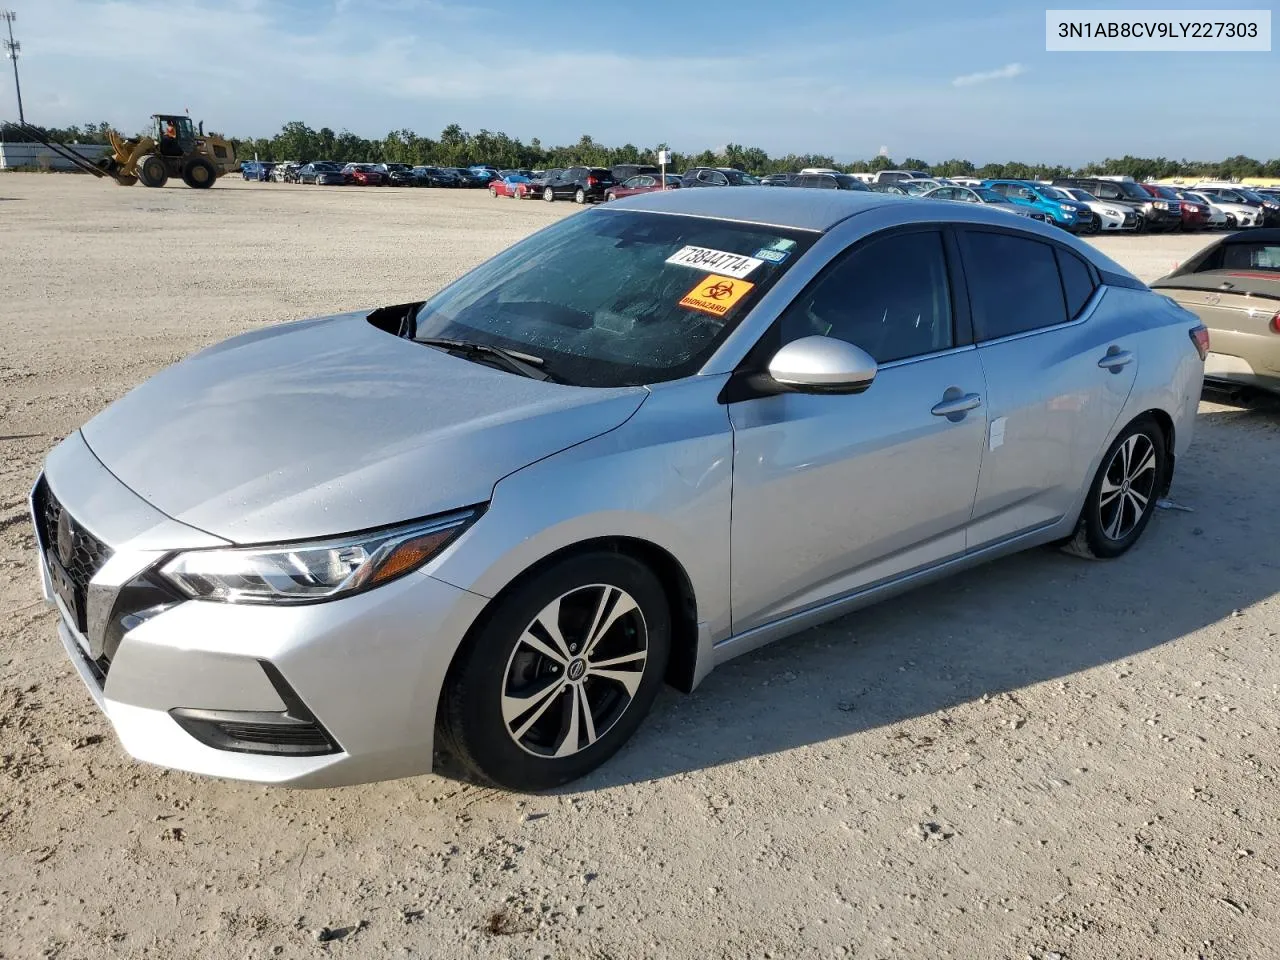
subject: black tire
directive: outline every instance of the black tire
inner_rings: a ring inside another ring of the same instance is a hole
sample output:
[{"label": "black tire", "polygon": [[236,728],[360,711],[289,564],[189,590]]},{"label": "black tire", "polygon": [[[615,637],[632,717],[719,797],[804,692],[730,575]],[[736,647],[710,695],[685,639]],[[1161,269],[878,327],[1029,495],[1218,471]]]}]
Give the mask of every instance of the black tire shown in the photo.
[{"label": "black tire", "polygon": [[[1113,559],[1125,553],[1138,541],[1154,513],[1157,499],[1163,495],[1167,465],[1166,443],[1163,430],[1151,416],[1142,416],[1125,427],[1106,452],[1090,487],[1074,535],[1061,546],[1065,552],[1086,559]],[[1134,462],[1125,473],[1122,449],[1135,438],[1131,457]],[[1154,459],[1150,469],[1143,467],[1149,455]],[[1138,512],[1138,501],[1145,497],[1145,505]],[[1130,490],[1136,497],[1128,497]]]},{"label": "black tire", "polygon": [[554,190],[549,186],[544,188],[542,197],[544,201],[550,203],[555,201]]},{"label": "black tire", "polygon": [[[498,598],[455,657],[442,692],[440,716],[443,747],[476,779],[515,791],[542,791],[581,777],[605,762],[629,739],[647,714],[663,681],[670,650],[671,634],[670,607],[660,582],[644,564],[623,554],[597,552],[573,557],[529,577]],[[560,607],[559,626],[567,645],[578,635],[587,633],[600,616],[591,614],[607,588],[634,599],[636,610],[610,622],[599,643],[611,661],[614,651],[639,643],[645,654],[633,695],[627,700],[624,684],[582,673],[574,664],[589,664],[585,640],[581,648],[569,647],[579,656],[555,662],[522,640],[551,603],[573,597]],[[529,710],[505,719],[503,702],[535,684]],[[591,724],[592,735],[601,723],[599,738],[591,740],[576,685],[594,716],[589,696],[596,696],[602,712]],[[572,736],[577,751],[564,756],[550,756]],[[520,742],[509,724],[534,724]],[[532,699],[555,689],[542,701]]]},{"label": "black tire", "polygon": [[204,157],[193,157],[185,165],[182,171],[182,179],[187,186],[196,189],[208,189],[216,182],[217,172],[212,163]]},{"label": "black tire", "polygon": [[489,191],[492,198],[497,198],[498,195],[496,187],[490,185]]},{"label": "black tire", "polygon": [[584,189],[580,187],[576,191],[574,197],[575,203],[581,205],[586,203],[586,194]]},{"label": "black tire", "polygon": [[138,160],[136,166],[138,179],[144,186],[156,188],[163,187],[168,179],[168,170],[162,158],[154,154],[147,154]]},{"label": "black tire", "polygon": [[1148,230],[1146,219],[1144,215],[1139,213],[1140,214],[1136,214],[1135,234],[1145,234]]}]

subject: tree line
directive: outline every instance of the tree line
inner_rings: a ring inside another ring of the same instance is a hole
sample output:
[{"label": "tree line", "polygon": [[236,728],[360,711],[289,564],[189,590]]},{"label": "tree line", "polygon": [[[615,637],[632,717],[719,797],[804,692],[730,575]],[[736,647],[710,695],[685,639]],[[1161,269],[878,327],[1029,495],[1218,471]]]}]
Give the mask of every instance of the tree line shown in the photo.
[{"label": "tree line", "polygon": [[[483,129],[473,134],[452,123],[443,129],[438,138],[424,137],[409,129],[394,130],[381,139],[366,139],[348,131],[336,132],[327,126],[317,130],[300,121],[292,121],[271,138],[231,138],[240,159],[365,162],[384,162],[456,167],[485,162],[501,168],[547,168],[580,165],[608,167],[623,163],[656,163],[658,149],[670,149],[666,143],[648,147],[604,145],[585,134],[574,145],[544,146],[537,137],[525,143],[504,133]],[[1109,158],[1079,167],[1018,162],[975,164],[967,160],[951,159],[931,163],[911,156],[898,161],[884,155],[843,164],[819,153],[770,156],[762,148],[730,144],[718,151],[705,150],[700,153],[671,152],[675,171],[696,165],[732,167],[756,174],[794,172],[806,167],[827,167],[851,173],[903,168],[925,171],[939,177],[970,176],[982,178],[1041,179],[1073,175],[1129,175],[1140,180],[1183,176],[1222,179],[1280,176],[1280,158],[1263,161],[1240,155],[1217,161],[1193,161],[1129,156]],[[106,143],[106,122],[45,130],[53,138],[67,142]]]}]

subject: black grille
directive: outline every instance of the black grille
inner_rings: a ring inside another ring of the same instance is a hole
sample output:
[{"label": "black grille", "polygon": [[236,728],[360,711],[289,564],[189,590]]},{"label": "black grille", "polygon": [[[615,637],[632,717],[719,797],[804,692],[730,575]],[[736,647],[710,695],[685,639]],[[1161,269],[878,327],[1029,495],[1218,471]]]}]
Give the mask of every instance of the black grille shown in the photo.
[{"label": "black grille", "polygon": [[275,723],[245,723],[225,722],[220,725],[229,738],[241,741],[265,744],[274,744],[317,747],[327,751],[329,744],[328,739],[321,730],[309,724],[287,725]]},{"label": "black grille", "polygon": [[59,528],[65,511],[61,504],[43,480],[37,493],[39,501],[36,506],[43,521],[42,538],[45,551],[58,559],[71,578],[82,600],[90,580],[102,567],[112,555],[112,549],[85,529],[67,513],[66,518],[70,546],[69,557],[63,555],[63,546],[59,538]]},{"label": "black grille", "polygon": [[174,708],[169,713],[186,732],[205,745],[223,751],[266,755],[317,756],[337,752],[338,747],[314,718],[298,718],[286,713],[261,713]]},{"label": "black grille", "polygon": [[223,751],[268,755],[317,756],[339,752],[341,748],[288,683],[275,665],[260,659],[259,664],[286,707],[283,712],[227,711],[185,708],[174,708],[169,711],[174,720],[189,734],[203,744]]},{"label": "black grille", "polygon": [[65,581],[69,579],[76,613],[76,628],[83,634],[86,630],[86,601],[88,585],[93,576],[106,564],[114,551],[83,527],[63,507],[42,477],[34,494],[35,513],[40,526],[38,533],[45,556],[55,560],[66,573]]}]

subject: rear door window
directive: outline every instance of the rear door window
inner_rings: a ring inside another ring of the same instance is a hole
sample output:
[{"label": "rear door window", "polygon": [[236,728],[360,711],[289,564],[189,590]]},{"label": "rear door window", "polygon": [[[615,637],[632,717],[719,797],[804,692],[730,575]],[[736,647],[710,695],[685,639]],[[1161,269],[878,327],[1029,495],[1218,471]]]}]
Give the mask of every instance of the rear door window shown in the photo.
[{"label": "rear door window", "polygon": [[1078,316],[1092,296],[1096,286],[1092,271],[1078,256],[1061,248],[1055,249],[1065,297],[1068,316],[1073,319]]},{"label": "rear door window", "polygon": [[1053,245],[1015,234],[962,229],[961,236],[965,273],[968,283],[975,335],[978,341],[988,341],[1066,322],[1068,318],[1065,298]]}]

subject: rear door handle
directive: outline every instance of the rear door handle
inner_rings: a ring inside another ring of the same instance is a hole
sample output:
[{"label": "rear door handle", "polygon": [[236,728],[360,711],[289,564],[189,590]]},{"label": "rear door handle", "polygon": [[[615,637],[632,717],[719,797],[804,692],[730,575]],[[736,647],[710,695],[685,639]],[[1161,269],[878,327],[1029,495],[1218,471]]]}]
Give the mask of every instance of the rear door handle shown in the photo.
[{"label": "rear door handle", "polygon": [[931,408],[931,413],[936,416],[950,417],[960,415],[980,406],[982,401],[980,395],[973,393],[969,393],[953,399],[945,399]]},{"label": "rear door handle", "polygon": [[1098,361],[1098,367],[1109,370],[1114,373],[1133,362],[1136,358],[1133,352],[1112,347],[1103,358]]}]

